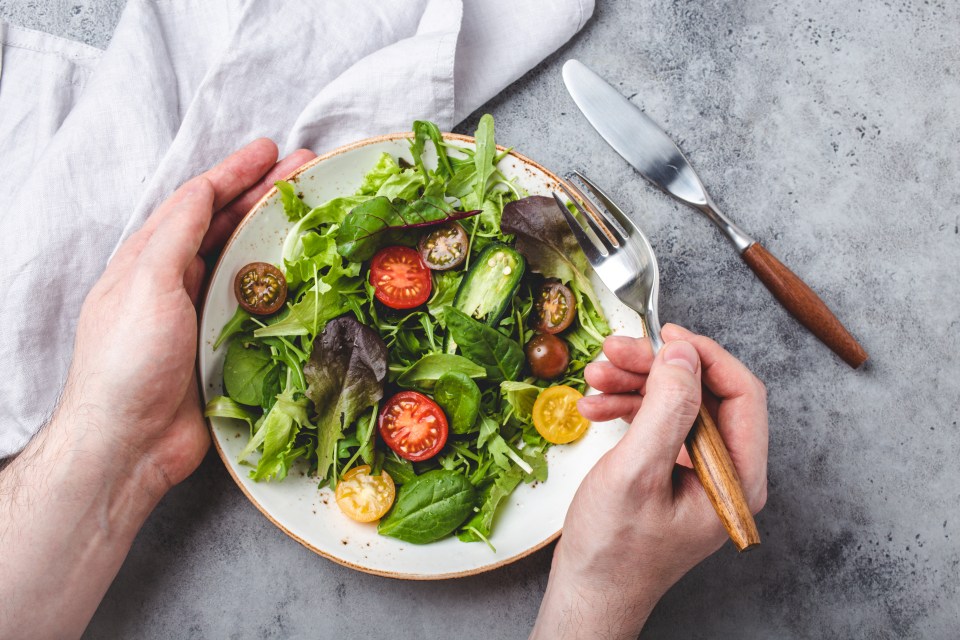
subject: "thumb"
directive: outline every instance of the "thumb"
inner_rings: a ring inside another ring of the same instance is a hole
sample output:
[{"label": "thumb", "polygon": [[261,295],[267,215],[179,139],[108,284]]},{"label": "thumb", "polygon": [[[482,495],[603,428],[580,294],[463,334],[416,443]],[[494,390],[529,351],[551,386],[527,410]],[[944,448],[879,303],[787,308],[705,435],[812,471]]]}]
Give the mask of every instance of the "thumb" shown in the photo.
[{"label": "thumb", "polygon": [[695,348],[687,341],[677,340],[668,343],[661,349],[652,366],[646,384],[644,400],[625,438],[630,440],[630,448],[638,454],[640,464],[648,469],[656,477],[664,478],[669,483],[679,451],[697,416],[701,402],[701,369],[699,356]]}]

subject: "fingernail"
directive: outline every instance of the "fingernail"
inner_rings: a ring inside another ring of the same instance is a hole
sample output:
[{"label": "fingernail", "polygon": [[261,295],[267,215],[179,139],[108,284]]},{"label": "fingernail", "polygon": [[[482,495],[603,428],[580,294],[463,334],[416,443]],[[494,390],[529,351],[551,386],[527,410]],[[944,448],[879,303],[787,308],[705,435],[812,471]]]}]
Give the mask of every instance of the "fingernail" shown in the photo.
[{"label": "fingernail", "polygon": [[695,372],[699,363],[699,357],[697,351],[690,343],[680,340],[668,342],[663,348],[663,357],[665,364],[682,367],[692,373]]}]

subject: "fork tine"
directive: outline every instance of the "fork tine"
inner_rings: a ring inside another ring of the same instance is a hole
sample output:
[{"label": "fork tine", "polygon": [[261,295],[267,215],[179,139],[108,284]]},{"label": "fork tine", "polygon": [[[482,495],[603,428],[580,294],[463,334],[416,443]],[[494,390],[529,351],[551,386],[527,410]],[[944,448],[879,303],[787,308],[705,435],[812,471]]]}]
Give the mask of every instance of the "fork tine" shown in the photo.
[{"label": "fork tine", "polygon": [[621,243],[613,233],[601,223],[600,213],[594,202],[582,192],[576,184],[571,181],[568,185],[561,181],[560,186],[574,204],[599,242],[610,252],[617,250]]},{"label": "fork tine", "polygon": [[622,234],[625,238],[630,236],[632,232],[637,230],[635,225],[613,201],[601,189],[578,170],[572,172],[584,183],[597,199],[599,199],[607,210],[611,213],[613,217],[605,215],[603,217],[607,221]]},{"label": "fork tine", "polygon": [[565,218],[574,236],[590,263],[595,266],[602,262],[609,254],[608,250],[603,245],[599,245],[592,239],[588,236],[577,220],[570,212],[557,192],[553,192],[553,196],[558,206]]}]

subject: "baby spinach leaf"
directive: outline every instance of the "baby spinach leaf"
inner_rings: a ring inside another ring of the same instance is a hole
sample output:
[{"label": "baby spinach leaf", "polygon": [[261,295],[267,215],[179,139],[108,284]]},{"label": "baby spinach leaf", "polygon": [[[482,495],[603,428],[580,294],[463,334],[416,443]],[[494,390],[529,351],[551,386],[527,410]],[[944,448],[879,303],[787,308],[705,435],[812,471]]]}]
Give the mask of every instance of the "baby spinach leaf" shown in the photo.
[{"label": "baby spinach leaf", "polygon": [[516,248],[528,261],[532,270],[550,278],[556,278],[566,283],[572,282],[590,298],[596,308],[600,308],[599,302],[589,280],[585,274],[586,259],[557,204],[553,199],[543,196],[528,196],[505,205],[501,217],[502,232],[516,235]]},{"label": "baby spinach leaf", "polygon": [[294,185],[286,181],[275,181],[275,185],[281,195],[283,207],[289,221],[293,222],[299,220],[311,210],[297,194]]},{"label": "baby spinach leaf", "polygon": [[391,200],[380,195],[353,208],[346,217],[337,233],[337,242],[339,254],[353,262],[362,262],[370,259],[378,249],[389,244],[414,244],[417,236],[411,231],[443,222],[462,219],[478,214],[479,211],[455,211],[442,199],[428,196],[412,202],[401,199]]},{"label": "baby spinach leaf", "polygon": [[434,399],[444,411],[448,419],[450,429],[457,434],[464,434],[472,431],[479,413],[481,397],[480,389],[470,376],[462,372],[456,371],[449,371],[441,376],[436,382],[434,390]]},{"label": "baby spinach leaf", "polygon": [[476,490],[466,477],[456,472],[442,469],[425,472],[399,489],[396,502],[388,514],[380,522],[377,530],[381,534],[416,544],[425,544],[445,537],[454,531],[472,512],[476,499]]},{"label": "baby spinach leaf", "polygon": [[483,378],[486,374],[486,370],[469,359],[459,355],[438,353],[426,355],[400,374],[396,381],[399,386],[426,391],[432,390],[439,379],[447,372],[456,372],[472,378]]},{"label": "baby spinach leaf", "polygon": [[486,369],[487,378],[493,381],[514,380],[520,375],[524,362],[524,354],[519,344],[492,328],[474,319],[454,307],[448,307],[445,312],[445,318],[451,336],[465,356]]},{"label": "baby spinach leaf", "polygon": [[387,457],[383,463],[383,468],[391,477],[398,486],[411,482],[417,477],[412,463],[406,460],[398,459],[391,457]]},{"label": "baby spinach leaf", "polygon": [[220,333],[213,346],[213,351],[217,350],[219,346],[234,335],[243,331],[251,318],[250,314],[238,305],[236,311],[229,321],[225,324]]},{"label": "baby spinach leaf", "polygon": [[313,403],[318,414],[317,473],[320,478],[326,478],[336,454],[336,446],[343,434],[343,429],[352,423],[365,410],[377,403],[383,396],[383,385],[387,370],[387,347],[376,332],[360,323],[351,316],[343,316],[329,322],[315,341],[310,359],[304,367],[304,375],[308,382],[306,395]]},{"label": "baby spinach leaf", "polygon": [[224,386],[227,393],[232,399],[241,404],[252,406],[260,406],[264,401],[263,391],[265,387],[265,380],[276,367],[269,350],[252,343],[249,347],[244,344],[243,340],[236,339],[231,342],[226,355],[224,365]]}]

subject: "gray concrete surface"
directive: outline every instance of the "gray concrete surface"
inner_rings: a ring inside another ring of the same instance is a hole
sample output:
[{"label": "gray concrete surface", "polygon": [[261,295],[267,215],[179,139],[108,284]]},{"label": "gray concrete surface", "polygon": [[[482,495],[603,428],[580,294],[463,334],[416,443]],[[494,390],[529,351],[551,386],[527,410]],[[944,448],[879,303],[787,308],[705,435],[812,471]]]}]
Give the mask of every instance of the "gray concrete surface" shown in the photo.
[{"label": "gray concrete surface", "polygon": [[[955,638],[960,632],[960,485],[958,415],[960,411],[960,180],[960,4],[948,1],[856,2],[851,0],[704,2],[599,0],[595,17],[578,37],[484,108],[496,117],[498,139],[560,171],[582,166],[641,220],[661,258],[664,288],[662,316],[714,337],[751,366],[769,386],[771,425],[768,508],[758,518],[765,545],[740,558],[728,546],[690,573],[659,603],[644,634],[650,638]],[[212,455],[192,478],[169,494],[147,524],[87,632],[87,638],[229,638],[265,637],[516,638],[525,636],[535,617],[549,567],[550,549],[489,575],[443,583],[404,583],[360,574],[317,557],[277,530],[248,503]],[[723,208],[818,290],[874,357],[862,371],[852,372],[786,315],[707,222],[651,190],[588,127],[561,87],[559,66],[573,56],[599,69],[677,136]],[[0,19],[105,46],[124,0],[0,0]],[[458,128],[469,133],[479,113]]]}]

